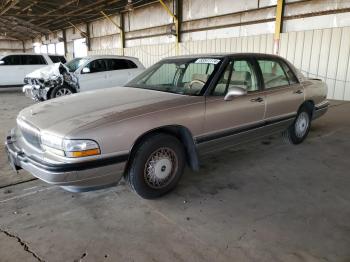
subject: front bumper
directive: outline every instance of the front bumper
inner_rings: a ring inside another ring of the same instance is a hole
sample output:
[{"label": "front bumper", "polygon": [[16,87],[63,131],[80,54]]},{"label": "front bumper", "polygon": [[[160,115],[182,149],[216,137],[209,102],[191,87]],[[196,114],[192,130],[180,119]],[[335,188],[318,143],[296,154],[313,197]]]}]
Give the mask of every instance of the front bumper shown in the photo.
[{"label": "front bumper", "polygon": [[35,101],[43,101],[48,99],[47,95],[50,88],[44,88],[39,85],[32,85],[28,84],[23,86],[22,90],[25,95],[26,96],[34,100]]},{"label": "front bumper", "polygon": [[328,110],[329,106],[329,101],[326,100],[322,102],[316,105],[315,104],[313,115],[313,117],[311,118],[316,119],[320,117],[325,114]]},{"label": "front bumper", "polygon": [[10,164],[16,170],[24,169],[39,179],[51,184],[60,186],[69,191],[78,192],[93,190],[117,184],[122,176],[125,168],[128,155],[122,155],[105,158],[101,158],[94,160],[72,163],[51,163],[40,158],[34,155],[29,155],[23,152],[14,139],[9,135],[6,140],[5,145]]}]

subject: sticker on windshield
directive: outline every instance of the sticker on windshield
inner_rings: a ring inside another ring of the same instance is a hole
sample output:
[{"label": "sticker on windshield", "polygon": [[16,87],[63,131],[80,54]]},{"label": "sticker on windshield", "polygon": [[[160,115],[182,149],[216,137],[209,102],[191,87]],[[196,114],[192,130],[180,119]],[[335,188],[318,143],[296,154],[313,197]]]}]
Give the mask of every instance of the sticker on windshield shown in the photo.
[{"label": "sticker on windshield", "polygon": [[219,63],[221,61],[218,59],[202,58],[200,58],[196,60],[195,63],[204,64],[215,64],[215,65]]}]

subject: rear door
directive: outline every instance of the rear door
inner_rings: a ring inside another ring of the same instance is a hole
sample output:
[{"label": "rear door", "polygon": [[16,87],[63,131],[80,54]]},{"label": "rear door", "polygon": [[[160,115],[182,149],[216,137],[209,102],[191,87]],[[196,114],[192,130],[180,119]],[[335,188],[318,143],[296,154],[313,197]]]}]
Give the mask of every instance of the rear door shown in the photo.
[{"label": "rear door", "polygon": [[[265,98],[261,89],[259,80],[256,69],[257,66],[252,59],[243,57],[231,59],[225,70],[216,84],[210,95],[206,97],[206,103],[205,124],[204,128],[205,134],[198,139],[198,143],[207,146],[215,148],[216,146],[220,148],[223,146],[238,142],[231,137],[255,127],[263,122],[265,107]],[[230,87],[240,87],[246,89],[248,94],[236,97],[230,101],[225,101],[224,98],[227,92]]]},{"label": "rear door", "polygon": [[287,118],[295,116],[299,107],[304,101],[303,87],[287,64],[283,60],[276,58],[258,58],[257,61],[260,68],[263,80],[266,99],[266,109],[265,120],[270,121]]},{"label": "rear door", "polygon": [[87,91],[95,89],[104,88],[109,87],[107,76],[107,68],[106,64],[105,59],[97,59],[90,61],[84,68],[88,68],[89,72],[84,74],[83,69],[82,69],[79,75],[78,74],[79,81],[80,91]]}]

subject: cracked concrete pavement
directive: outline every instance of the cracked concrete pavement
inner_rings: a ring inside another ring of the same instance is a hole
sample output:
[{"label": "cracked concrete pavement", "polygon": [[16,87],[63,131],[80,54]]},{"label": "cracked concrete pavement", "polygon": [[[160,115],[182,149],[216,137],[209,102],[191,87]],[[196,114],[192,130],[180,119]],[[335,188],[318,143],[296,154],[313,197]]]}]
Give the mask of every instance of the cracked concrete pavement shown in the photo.
[{"label": "cracked concrete pavement", "polygon": [[[350,147],[350,121],[348,117],[350,110],[350,103],[333,102],[333,106],[325,117],[314,122],[309,138],[299,146],[286,145],[278,135],[207,156],[203,162],[200,172],[195,173],[188,170],[175,190],[163,198],[151,201],[141,199],[128,189],[123,180],[119,186],[93,192],[73,194],[37,180],[20,183],[33,177],[24,172],[14,176],[8,167],[4,154],[0,152],[0,184],[6,187],[0,188],[0,261],[80,261],[288,261],[346,261],[350,259],[350,179],[348,154]],[[27,103],[20,95],[13,93],[0,98],[1,103],[17,103],[23,106]],[[7,119],[1,119],[0,134],[6,134],[4,129],[12,124],[10,116],[17,113],[13,105],[13,110],[6,113]],[[7,106],[1,104],[1,110]]]},{"label": "cracked concrete pavement", "polygon": [[[24,251],[32,255],[34,259],[34,260],[42,262],[42,261],[45,261],[42,259],[36,254],[31,250],[27,243],[22,240],[19,236],[15,235],[12,233],[8,231],[1,228],[0,227],[0,232],[8,237],[15,239],[20,246],[22,246]],[[17,259],[18,259],[18,257],[14,258]],[[6,252],[5,254],[7,254]],[[3,257],[2,259],[4,259]],[[8,257],[7,259],[9,259]],[[13,243],[12,244],[13,246]]]}]

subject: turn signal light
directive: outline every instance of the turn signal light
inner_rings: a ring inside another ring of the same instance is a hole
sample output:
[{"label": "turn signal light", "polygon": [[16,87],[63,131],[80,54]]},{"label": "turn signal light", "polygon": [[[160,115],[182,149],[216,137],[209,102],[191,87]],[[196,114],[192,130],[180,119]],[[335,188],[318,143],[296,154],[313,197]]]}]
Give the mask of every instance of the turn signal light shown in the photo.
[{"label": "turn signal light", "polygon": [[78,158],[79,157],[85,157],[89,156],[98,155],[100,154],[100,150],[98,149],[88,149],[90,150],[79,151],[69,152],[70,157]]}]

